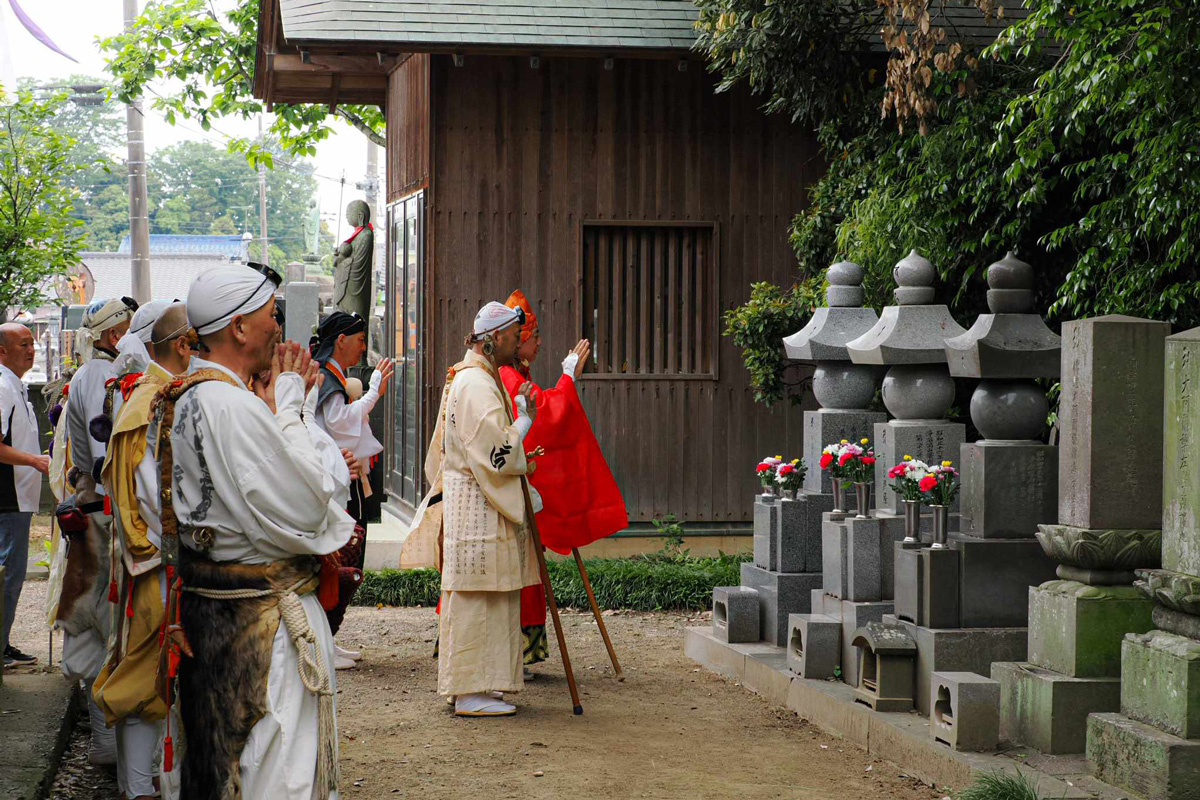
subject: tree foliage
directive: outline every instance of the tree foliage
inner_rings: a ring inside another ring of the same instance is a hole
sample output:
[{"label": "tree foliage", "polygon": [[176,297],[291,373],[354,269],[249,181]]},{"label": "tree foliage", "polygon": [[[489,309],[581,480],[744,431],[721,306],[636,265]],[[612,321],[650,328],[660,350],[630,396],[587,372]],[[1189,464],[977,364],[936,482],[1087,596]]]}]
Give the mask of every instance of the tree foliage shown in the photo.
[{"label": "tree foliage", "polygon": [[66,102],[64,94],[41,100],[25,92],[14,95],[0,94],[0,277],[0,314],[10,308],[30,308],[44,300],[47,279],[77,264],[83,237],[79,221],[70,216],[76,193],[66,180],[83,166],[71,161],[72,140],[54,128],[53,119]]},{"label": "tree foliage", "polygon": [[[249,119],[265,110],[263,102],[253,97],[254,66],[259,0],[237,0],[232,8],[219,14],[208,0],[151,0],[128,31],[101,41],[101,47],[110,54],[107,68],[117,82],[117,95],[125,102],[149,94],[152,107],[173,123],[178,118],[194,119],[207,131],[216,120],[226,117]],[[285,152],[295,156],[315,155],[317,143],[331,135],[330,116],[344,120],[382,146],[384,121],[380,108],[373,106],[338,106],[332,116],[325,105],[278,105],[274,105],[274,119],[270,131]],[[243,152],[252,164],[273,163],[274,153],[251,139],[241,138],[232,140],[231,148]],[[149,85],[153,82],[170,87],[165,93],[155,93]]]},{"label": "tree foliage", "polygon": [[[710,58],[729,84],[745,81],[763,96],[767,106],[816,127],[830,169],[812,189],[809,207],[794,220],[791,233],[801,280],[813,277],[835,260],[850,259],[865,267],[868,303],[878,307],[891,302],[891,266],[911,248],[920,249],[940,270],[939,302],[947,302],[962,324],[984,310],[983,269],[1011,248],[1036,267],[1038,304],[1055,320],[1119,312],[1169,321],[1180,327],[1200,324],[1200,208],[1195,203],[1200,175],[1200,19],[1184,0],[1028,0],[1028,16],[997,27],[998,38],[974,66],[961,56],[930,69],[924,130],[902,129],[879,114],[896,90],[886,82],[869,82],[858,96],[817,109],[794,73],[806,64],[789,60],[813,33],[802,28],[772,38],[757,35],[748,7],[805,6],[800,2],[716,0],[705,6],[739,11],[726,41],[742,41],[738,63],[755,64],[753,76],[730,67],[730,53],[707,40]],[[753,382],[765,380],[754,372],[771,357],[761,352],[746,352]],[[954,42],[943,38],[929,57],[936,61]],[[747,304],[748,325],[756,313],[775,314]],[[764,341],[761,347],[779,352],[779,342]],[[842,34],[858,30],[849,22]]]},{"label": "tree foliage", "polygon": [[755,401],[770,405],[787,395],[797,404],[802,400],[802,393],[790,390],[799,383],[787,381],[785,370],[788,365],[779,341],[801,327],[815,308],[821,305],[820,291],[824,282],[819,279],[809,279],[786,290],[767,282],[752,284],[750,300],[744,305],[727,311],[724,318],[726,326],[725,332],[742,351],[745,364],[749,373]]}]

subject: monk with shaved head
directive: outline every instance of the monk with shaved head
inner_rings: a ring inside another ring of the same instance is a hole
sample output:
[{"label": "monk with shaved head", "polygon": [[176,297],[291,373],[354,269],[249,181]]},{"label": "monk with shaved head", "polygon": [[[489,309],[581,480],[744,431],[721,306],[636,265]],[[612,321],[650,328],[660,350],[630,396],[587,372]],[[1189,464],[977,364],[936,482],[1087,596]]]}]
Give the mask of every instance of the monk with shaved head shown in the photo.
[{"label": "monk with shaved head", "polygon": [[0,324],[0,564],[5,568],[3,625],[0,640],[4,648],[4,667],[33,663],[36,659],[11,646],[8,638],[14,621],[17,604],[25,578],[28,555],[29,532],[32,515],[37,509],[41,490],[41,476],[49,471],[49,456],[41,454],[36,418],[21,378],[34,363],[34,337],[28,327],[14,323]]}]

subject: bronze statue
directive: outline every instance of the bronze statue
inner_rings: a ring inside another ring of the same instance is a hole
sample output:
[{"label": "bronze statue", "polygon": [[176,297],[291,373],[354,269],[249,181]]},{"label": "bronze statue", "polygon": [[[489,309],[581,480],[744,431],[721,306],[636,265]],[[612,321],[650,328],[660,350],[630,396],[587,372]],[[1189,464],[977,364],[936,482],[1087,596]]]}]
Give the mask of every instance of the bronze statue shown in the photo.
[{"label": "bronze statue", "polygon": [[351,236],[338,247],[335,259],[335,275],[334,302],[337,308],[348,313],[357,313],[365,319],[369,318],[371,299],[372,262],[374,250],[374,234],[370,219],[371,213],[369,205],[361,200],[353,200],[346,209],[347,221],[355,228]]}]

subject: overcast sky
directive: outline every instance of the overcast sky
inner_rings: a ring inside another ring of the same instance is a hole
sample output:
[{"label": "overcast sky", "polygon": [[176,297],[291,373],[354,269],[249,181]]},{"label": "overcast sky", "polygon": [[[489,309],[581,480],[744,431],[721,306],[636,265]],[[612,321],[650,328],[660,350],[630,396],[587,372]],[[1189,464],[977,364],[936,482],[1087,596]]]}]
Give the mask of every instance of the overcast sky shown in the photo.
[{"label": "overcast sky", "polygon": [[[0,81],[9,61],[17,77],[32,77],[41,83],[52,83],[78,73],[105,77],[103,56],[95,38],[114,35],[123,28],[123,3],[119,0],[18,0],[27,13],[57,45],[77,60],[78,65],[45,47],[30,35],[16,18],[7,0],[0,0]],[[365,177],[367,141],[363,135],[337,121],[333,126],[338,133],[319,145],[317,157],[310,159],[317,169],[322,212],[332,228],[336,222],[341,178],[347,179],[341,207],[362,195],[353,185]],[[229,119],[219,120],[211,131],[205,133],[195,121],[183,120],[172,126],[150,108],[148,100],[145,104],[147,149],[151,151],[184,139],[209,141],[223,148],[225,137],[255,135],[257,122]],[[352,230],[343,222],[338,240],[344,239]],[[232,0],[218,0],[217,8],[228,7]]]}]

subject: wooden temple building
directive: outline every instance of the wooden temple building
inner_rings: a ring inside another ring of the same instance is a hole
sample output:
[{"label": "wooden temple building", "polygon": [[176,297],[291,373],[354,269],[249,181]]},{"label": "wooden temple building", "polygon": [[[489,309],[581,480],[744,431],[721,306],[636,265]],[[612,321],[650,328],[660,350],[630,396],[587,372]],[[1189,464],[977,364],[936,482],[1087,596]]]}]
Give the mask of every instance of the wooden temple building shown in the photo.
[{"label": "wooden temple building", "polygon": [[787,236],[790,219],[807,204],[807,189],[825,171],[814,136],[780,116],[763,115],[758,100],[742,89],[719,94],[702,57],[694,51],[696,9],[686,0],[447,0],[262,0],[255,93],[269,103],[380,104],[387,116],[387,349],[399,362],[389,401],[385,480],[390,509],[405,517],[423,493],[422,465],[447,367],[458,360],[477,308],[520,287],[535,305],[544,343],[533,377],[545,386],[558,379],[561,358],[580,337],[592,340],[595,356],[578,384],[594,429],[627,501],[633,533],[670,514],[688,523],[689,533],[746,533],[757,484],[753,469],[761,456],[801,454],[802,414],[783,403],[771,411],[755,404],[738,351],[722,333],[722,313],[746,301],[753,281],[791,282],[797,266]]}]

